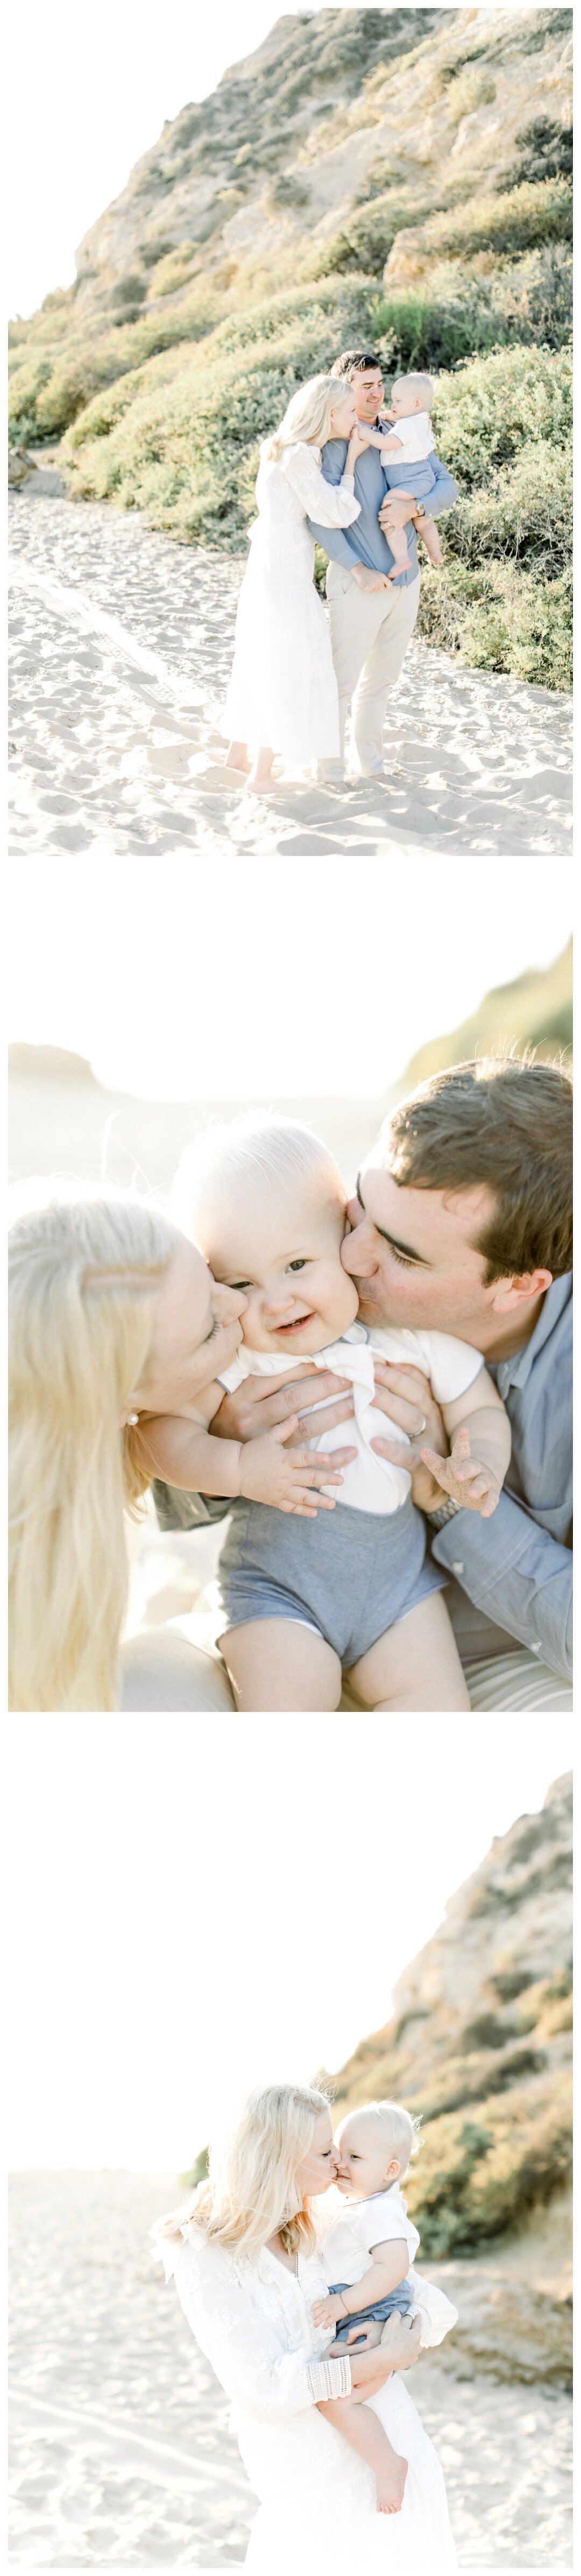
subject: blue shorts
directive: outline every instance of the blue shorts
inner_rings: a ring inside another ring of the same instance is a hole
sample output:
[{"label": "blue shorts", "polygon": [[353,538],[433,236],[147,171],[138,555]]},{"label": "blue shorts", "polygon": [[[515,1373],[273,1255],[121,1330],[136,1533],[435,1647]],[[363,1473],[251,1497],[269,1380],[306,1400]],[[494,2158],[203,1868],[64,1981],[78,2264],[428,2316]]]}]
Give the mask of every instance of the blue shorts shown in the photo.
[{"label": "blue shorts", "polygon": [[[405,2278],[396,2290],[363,2309],[338,2320],[335,2327],[335,2340],[346,2340],[354,2325],[364,2325],[374,2318],[383,2322],[393,2313],[405,2314],[413,2305],[413,2293],[409,2281]],[[341,2294],[349,2284],[339,2282],[331,2286],[330,2295]]]},{"label": "blue shorts", "polygon": [[340,1503],[333,1512],[319,1511],[315,1520],[280,1512],[274,1507],[237,1499],[218,1566],[218,1591],[221,1615],[217,1635],[253,1620],[286,1618],[311,1627],[328,1642],[348,1671],[384,1633],[431,1593],[445,1587],[447,1578],[427,1555],[425,1522],[409,1496],[403,1506],[392,1514],[370,1514]]}]

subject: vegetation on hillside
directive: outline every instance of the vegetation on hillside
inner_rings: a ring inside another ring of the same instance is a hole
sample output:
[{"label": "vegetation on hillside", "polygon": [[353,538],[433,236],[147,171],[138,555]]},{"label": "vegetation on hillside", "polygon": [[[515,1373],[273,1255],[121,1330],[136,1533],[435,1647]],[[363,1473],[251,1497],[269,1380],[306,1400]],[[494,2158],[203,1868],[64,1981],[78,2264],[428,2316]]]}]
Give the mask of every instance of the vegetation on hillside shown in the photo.
[{"label": "vegetation on hillside", "polygon": [[428,1040],[415,1054],[406,1070],[406,1087],[411,1088],[448,1066],[513,1046],[519,1055],[529,1046],[537,1050],[541,1059],[553,1060],[560,1050],[571,1050],[573,1038],[573,978],[572,940],[547,969],[526,969],[519,977],[485,995],[476,1013],[452,1032]]},{"label": "vegetation on hillside", "polygon": [[[72,492],[146,510],[151,523],[187,543],[240,552],[252,517],[259,446],[298,383],[354,342],[379,348],[389,389],[393,375],[418,364],[437,374],[435,425],[439,449],[459,481],[460,505],[442,521],[444,564],[423,582],[419,631],[465,661],[564,690],[570,680],[571,308],[571,135],[560,63],[572,13],[539,9],[498,18],[497,31],[468,43],[464,12],[351,10],[280,22],[258,54],[226,75],[211,99],[183,111],[134,171],[127,191],[83,245],[77,286],[47,297],[40,316],[12,327],[10,433],[18,445],[62,437]],[[514,127],[514,96],[522,59],[523,90],[543,110]],[[403,101],[397,152],[381,146],[395,97]],[[330,171],[328,206],[316,194],[320,171]]]}]

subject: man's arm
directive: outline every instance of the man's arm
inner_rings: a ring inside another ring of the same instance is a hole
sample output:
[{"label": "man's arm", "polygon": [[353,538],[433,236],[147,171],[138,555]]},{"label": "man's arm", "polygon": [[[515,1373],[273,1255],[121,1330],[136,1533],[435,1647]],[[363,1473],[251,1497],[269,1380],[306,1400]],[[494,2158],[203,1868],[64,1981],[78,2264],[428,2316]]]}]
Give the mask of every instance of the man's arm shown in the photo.
[{"label": "man's arm", "polygon": [[[341,563],[352,572],[354,563],[360,560],[356,535],[358,522],[353,522],[353,536],[350,529],[341,529],[321,526],[308,519],[307,524],[312,536],[328,556]],[[332,484],[339,484],[344,471],[347,452],[347,442],[340,440],[329,440],[322,449],[321,468],[324,478]]]},{"label": "man's arm", "polygon": [[551,1670],[570,1681],[572,1677],[572,1552],[556,1541],[504,1490],[492,1518],[486,1521],[462,1509],[432,1535],[432,1552],[437,1562],[456,1576],[464,1592],[487,1617],[547,1663]]}]

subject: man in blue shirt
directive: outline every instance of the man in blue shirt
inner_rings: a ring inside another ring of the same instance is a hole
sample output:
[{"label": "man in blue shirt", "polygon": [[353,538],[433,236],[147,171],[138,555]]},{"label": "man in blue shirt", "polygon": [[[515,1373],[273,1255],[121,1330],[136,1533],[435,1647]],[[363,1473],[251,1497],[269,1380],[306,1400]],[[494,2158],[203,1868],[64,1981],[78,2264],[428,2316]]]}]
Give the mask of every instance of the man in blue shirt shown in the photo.
[{"label": "man in blue shirt", "polygon": [[[338,686],[342,753],[340,762],[320,763],[319,776],[324,780],[343,777],[345,730],[348,708],[352,701],[352,763],[358,775],[384,775],[383,731],[389,690],[398,678],[416,620],[420,591],[416,530],[426,509],[405,489],[405,466],[393,466],[393,480],[401,485],[387,492],[378,448],[369,447],[357,461],[354,481],[355,495],[360,504],[360,516],[349,530],[334,530],[309,522],[311,533],[330,558],[326,583],[333,656]],[[361,426],[376,427],[385,391],[379,361],[369,352],[348,351],[333,366],[333,375],[346,379],[351,385]],[[437,479],[430,495],[430,513],[436,518],[457,499],[457,486],[432,452],[429,462]],[[345,467],[346,442],[331,439],[322,450],[322,470],[326,480],[339,484]],[[389,530],[395,526],[406,526],[410,567],[391,581],[394,558],[389,545]]]},{"label": "man in blue shirt", "polygon": [[[446,1595],[474,1707],[492,1711],[572,1709],[572,1327],[571,1084],[558,1066],[501,1057],[445,1069],[395,1108],[360,1174],[341,1257],[358,1284],[363,1322],[451,1331],[481,1351],[510,1415],[512,1456],[498,1507],[488,1522],[469,1509],[445,1462],[448,1444],[429,1382],[417,1366],[376,1361],[376,1405],[389,1417],[390,1435],[378,1448],[398,1460],[396,1423],[411,1442],[402,1460],[412,1470],[414,1499],[427,1515],[434,1558],[451,1576]],[[348,1445],[353,1389],[322,1373],[305,1364],[302,1381],[252,1378],[222,1402],[212,1432],[246,1441],[300,1412],[299,1442],[320,1434],[319,1404],[328,1403],[327,1426],[342,1422]],[[228,1685],[216,1662],[175,1640],[176,1698],[164,1667],[161,1697],[143,1698],[148,1676],[139,1665],[127,1706],[228,1707]],[[157,1485],[153,1491],[162,1528],[192,1529],[226,1516],[228,1503]],[[426,1446],[441,1457],[438,1483],[421,1457]]]}]

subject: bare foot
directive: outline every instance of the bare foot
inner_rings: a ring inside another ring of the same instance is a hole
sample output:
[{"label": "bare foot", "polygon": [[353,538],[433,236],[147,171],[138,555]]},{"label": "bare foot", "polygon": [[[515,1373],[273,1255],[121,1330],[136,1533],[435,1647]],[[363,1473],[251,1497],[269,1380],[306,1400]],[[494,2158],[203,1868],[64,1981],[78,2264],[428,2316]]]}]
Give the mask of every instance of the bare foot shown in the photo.
[{"label": "bare foot", "polygon": [[268,747],[262,747],[258,752],[249,774],[248,783],[251,787],[259,790],[270,785],[274,756],[274,752]]},{"label": "bare foot", "polygon": [[248,758],[247,747],[244,743],[231,742],[228,746],[225,758],[225,767],[235,772],[249,773],[250,769],[250,763]]},{"label": "bare foot", "polygon": [[412,569],[409,555],[407,554],[403,559],[394,564],[393,570],[389,574],[387,578],[392,581],[397,579],[401,573],[407,569]]},{"label": "bare foot", "polygon": [[381,2513],[393,2513],[401,2510],[409,2464],[402,2456],[394,2453],[392,2463],[388,2465],[386,2471],[376,2476],[377,2500],[377,2511]]}]

